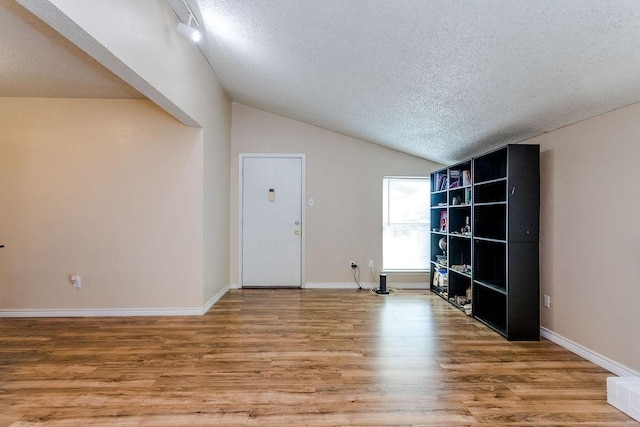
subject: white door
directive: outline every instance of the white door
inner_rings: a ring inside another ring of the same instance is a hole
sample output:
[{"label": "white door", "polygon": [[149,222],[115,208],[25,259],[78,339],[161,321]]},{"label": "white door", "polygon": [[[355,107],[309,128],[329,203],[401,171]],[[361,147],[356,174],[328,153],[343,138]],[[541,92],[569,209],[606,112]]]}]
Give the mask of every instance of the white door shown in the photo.
[{"label": "white door", "polygon": [[242,287],[302,287],[303,178],[304,164],[302,155],[292,156],[263,156],[241,155],[241,177],[240,260],[240,283]]}]

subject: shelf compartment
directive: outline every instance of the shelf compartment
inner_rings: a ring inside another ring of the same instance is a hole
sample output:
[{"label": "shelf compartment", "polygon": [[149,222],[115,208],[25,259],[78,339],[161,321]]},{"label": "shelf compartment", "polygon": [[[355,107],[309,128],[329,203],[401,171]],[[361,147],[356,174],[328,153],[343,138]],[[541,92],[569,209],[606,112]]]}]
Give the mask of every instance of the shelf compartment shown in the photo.
[{"label": "shelf compartment", "polygon": [[471,185],[471,163],[472,162],[468,161],[463,163],[455,165],[450,167],[448,171],[448,189],[452,190],[457,188]]},{"label": "shelf compartment", "polygon": [[448,240],[446,235],[442,234],[431,233],[430,241],[431,247],[431,262],[446,266],[448,264],[447,262],[446,251],[443,251],[440,247],[440,240],[443,239],[446,244],[448,244]]},{"label": "shelf compartment", "polygon": [[454,266],[454,267],[450,268],[449,271],[450,272],[469,278],[471,278],[471,271],[470,266],[466,266],[468,267],[468,270],[466,271],[461,271]]},{"label": "shelf compartment", "polygon": [[455,236],[451,235],[449,239],[448,252],[448,258],[450,266],[457,265],[465,265],[472,266],[471,249],[471,239],[460,236]]},{"label": "shelf compartment", "polygon": [[[474,279],[480,282],[490,284],[496,285],[500,283],[506,283],[506,244],[481,240],[474,240],[474,257],[475,261],[473,265]],[[506,289],[506,286],[502,286]]]},{"label": "shelf compartment", "polygon": [[471,278],[461,275],[455,274],[449,274],[448,281],[448,301],[462,309],[465,304],[472,303]]},{"label": "shelf compartment", "polygon": [[476,280],[473,282],[479,286],[482,286],[490,289],[502,294],[506,294],[506,286],[505,282],[501,281],[484,281]]},{"label": "shelf compartment", "polygon": [[499,179],[491,182],[475,185],[473,199],[475,204],[502,202],[507,202],[507,179]]},{"label": "shelf compartment", "polygon": [[449,191],[449,195],[448,204],[453,207],[462,206],[470,206],[472,202],[472,186],[466,186],[464,187],[454,188]]},{"label": "shelf compartment", "polygon": [[448,203],[447,198],[447,192],[445,191],[444,191],[436,193],[432,193],[430,199],[430,206],[433,207],[446,207],[447,203]]},{"label": "shelf compartment", "polygon": [[431,173],[431,192],[434,193],[443,192],[446,194],[448,178],[448,173],[446,169]]},{"label": "shelf compartment", "polygon": [[448,209],[445,207],[436,207],[431,209],[431,216],[430,218],[432,231],[438,232],[442,232],[446,233],[448,230]]},{"label": "shelf compartment", "polygon": [[507,147],[502,148],[476,158],[474,164],[474,182],[479,183],[504,178],[507,176]]},{"label": "shelf compartment", "polygon": [[448,287],[449,285],[448,270],[436,264],[432,264],[433,267],[431,273],[430,283],[430,287],[431,291],[448,300]]},{"label": "shelf compartment", "polygon": [[495,291],[489,288],[481,286],[474,286],[473,293],[473,311],[474,317],[504,336],[507,336],[507,310],[506,295]]},{"label": "shelf compartment", "polygon": [[507,218],[507,210],[505,204],[490,204],[488,205],[474,206],[474,236],[477,237],[498,240],[506,240]]},{"label": "shelf compartment", "polygon": [[474,318],[496,332],[502,336],[506,338],[508,338],[506,327],[499,323],[494,322],[480,315],[475,315],[474,313]]},{"label": "shelf compartment", "polygon": [[448,218],[448,223],[449,227],[448,229],[451,234],[458,234],[463,236],[466,234],[463,234],[464,230],[468,230],[468,234],[465,235],[470,237],[471,233],[471,206],[456,206],[449,209]]}]

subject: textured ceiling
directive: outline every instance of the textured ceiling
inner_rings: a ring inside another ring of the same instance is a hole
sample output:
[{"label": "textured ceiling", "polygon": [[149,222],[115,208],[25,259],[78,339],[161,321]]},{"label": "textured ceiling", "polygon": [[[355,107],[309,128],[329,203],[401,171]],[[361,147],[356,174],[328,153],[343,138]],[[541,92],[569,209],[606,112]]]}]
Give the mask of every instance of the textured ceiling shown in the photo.
[{"label": "textured ceiling", "polygon": [[200,45],[222,83],[235,101],[436,161],[450,163],[499,145],[520,141],[605,112],[640,101],[640,3],[636,0],[543,0],[539,1],[517,0],[475,1],[463,0],[241,0],[187,0],[208,33]]},{"label": "textured ceiling", "polygon": [[[233,100],[268,111],[436,161],[450,163],[505,143],[518,142],[581,120],[640,101],[640,2],[633,0],[604,1],[600,0],[482,1],[456,0],[187,0],[206,32],[200,47]],[[145,98],[140,93],[14,1],[0,0],[0,96],[107,98]],[[181,0],[166,0],[181,20],[187,18]]]},{"label": "textured ceiling", "polygon": [[137,99],[145,97],[50,27],[14,1],[0,0],[0,97],[89,98],[125,99]]}]

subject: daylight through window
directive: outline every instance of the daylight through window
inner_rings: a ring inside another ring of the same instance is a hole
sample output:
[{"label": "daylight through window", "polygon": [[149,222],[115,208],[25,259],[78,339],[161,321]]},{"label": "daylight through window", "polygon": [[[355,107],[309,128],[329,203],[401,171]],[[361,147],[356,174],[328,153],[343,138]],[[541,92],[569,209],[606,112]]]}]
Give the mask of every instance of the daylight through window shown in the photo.
[{"label": "daylight through window", "polygon": [[383,182],[383,271],[426,271],[429,267],[430,251],[429,240],[430,218],[429,202],[430,188],[429,178],[416,178],[384,177]]}]

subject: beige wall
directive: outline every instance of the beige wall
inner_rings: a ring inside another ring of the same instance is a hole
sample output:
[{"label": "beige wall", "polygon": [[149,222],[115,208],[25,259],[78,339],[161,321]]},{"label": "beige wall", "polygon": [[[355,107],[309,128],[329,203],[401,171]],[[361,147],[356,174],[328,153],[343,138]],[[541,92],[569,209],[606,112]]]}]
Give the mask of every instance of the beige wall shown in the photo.
[{"label": "beige wall", "polygon": [[640,211],[638,161],[640,157],[640,103],[535,138],[526,142],[541,144],[541,290],[552,297],[552,308],[542,308],[542,325],[556,333],[632,369],[640,371],[640,341],[637,327],[640,296],[640,283],[638,265],[640,258],[640,227],[637,216]]},{"label": "beige wall", "polygon": [[[0,241],[7,246],[0,253],[0,309],[49,309],[202,307],[202,248],[203,236],[202,130],[185,126],[148,101],[55,99],[0,98]],[[81,290],[74,290],[68,280],[69,274],[81,274],[83,281]]]},{"label": "beige wall", "polygon": [[207,304],[213,297],[220,296],[230,284],[229,260],[230,242],[229,230],[230,212],[230,167],[229,163],[231,130],[231,105],[220,91],[212,98],[213,108],[208,109],[210,114],[204,122],[203,171],[203,249],[201,254],[203,265],[203,276],[202,303]]},{"label": "beige wall", "polygon": [[[336,133],[239,104],[234,103],[232,119],[231,182],[231,283],[237,283],[238,160],[240,153],[301,153],[306,155],[306,196],[315,200],[315,206],[306,208],[306,283],[353,283],[352,271],[348,266],[349,260],[354,260],[362,266],[361,281],[365,283],[374,283],[377,278],[372,275],[366,263],[372,258],[378,272],[382,261],[382,177],[387,176],[428,176],[429,172],[441,166],[431,162]],[[390,277],[390,283],[420,281],[425,284],[428,280],[425,275],[419,277]]]},{"label": "beige wall", "polygon": [[[175,28],[177,19],[164,0],[82,0],[50,0],[50,4],[34,0],[19,0],[23,5],[39,15],[105,65],[110,67],[126,81],[172,114],[189,124],[196,123],[203,128],[202,181],[203,214],[200,219],[204,237],[200,254],[201,298],[204,305],[229,285],[229,160],[231,121],[231,104],[210,67],[195,44],[178,34]],[[65,23],[69,17],[79,30]]]}]

